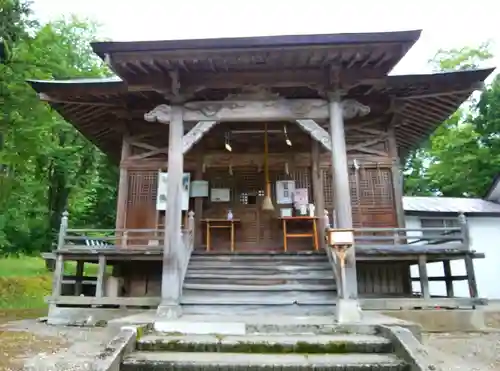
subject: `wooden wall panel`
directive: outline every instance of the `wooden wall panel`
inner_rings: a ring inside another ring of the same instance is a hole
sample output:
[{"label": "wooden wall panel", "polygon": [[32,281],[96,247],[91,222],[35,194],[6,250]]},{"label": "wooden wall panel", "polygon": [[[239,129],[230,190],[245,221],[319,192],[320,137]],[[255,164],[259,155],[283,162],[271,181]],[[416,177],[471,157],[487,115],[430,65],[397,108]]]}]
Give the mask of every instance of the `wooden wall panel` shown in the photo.
[{"label": "wooden wall panel", "polygon": [[[126,228],[131,229],[155,229],[157,220],[156,211],[156,201],[158,174],[158,170],[129,170],[128,175],[129,182],[128,189],[128,198],[126,211],[125,224]],[[152,234],[148,233],[142,234],[134,233],[131,244],[138,245],[147,245]],[[140,238],[144,234],[144,240]]]},{"label": "wooden wall panel", "polygon": [[361,297],[369,297],[373,296],[386,297],[390,297],[407,296],[411,294],[411,287],[409,284],[409,264],[406,262],[391,262],[390,266],[385,263],[373,262],[358,262],[357,266],[358,286],[358,292]]}]

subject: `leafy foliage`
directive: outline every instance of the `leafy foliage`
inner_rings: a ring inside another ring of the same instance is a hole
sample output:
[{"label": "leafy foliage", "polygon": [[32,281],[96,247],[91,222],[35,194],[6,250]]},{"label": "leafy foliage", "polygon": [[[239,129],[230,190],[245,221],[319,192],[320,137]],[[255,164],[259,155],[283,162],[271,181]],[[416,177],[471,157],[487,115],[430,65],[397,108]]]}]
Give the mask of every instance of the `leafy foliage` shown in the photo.
[{"label": "leafy foliage", "polygon": [[45,103],[40,101],[25,79],[64,79],[78,77],[97,77],[110,73],[93,54],[89,45],[96,35],[96,25],[75,17],[40,26],[30,20],[29,4],[18,0],[0,0],[3,7],[0,11],[0,25],[4,26],[3,32],[8,56],[0,66],[0,132],[4,133],[0,153],[1,174],[0,179],[0,253],[32,253],[50,249],[59,225],[62,212],[69,208],[72,223],[82,223],[105,227],[112,226],[114,218],[115,185],[117,181],[117,171],[95,147]]}]

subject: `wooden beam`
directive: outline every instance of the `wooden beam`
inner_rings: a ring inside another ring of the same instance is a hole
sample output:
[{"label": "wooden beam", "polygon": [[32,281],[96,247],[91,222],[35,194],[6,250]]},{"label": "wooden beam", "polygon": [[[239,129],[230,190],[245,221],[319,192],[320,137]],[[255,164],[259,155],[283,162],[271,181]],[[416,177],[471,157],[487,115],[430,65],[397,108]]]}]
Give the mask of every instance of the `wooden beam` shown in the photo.
[{"label": "wooden beam", "polygon": [[200,121],[186,134],[182,137],[183,154],[185,154],[197,143],[201,140],[203,136],[213,128],[217,123],[217,121]]},{"label": "wooden beam", "polygon": [[[324,120],[328,118],[328,106],[326,101],[319,99],[298,99],[294,100],[280,99],[264,101],[226,100],[228,101],[207,101],[189,102],[184,105],[183,116],[183,121],[276,121],[281,121],[301,119],[309,119]],[[171,119],[171,107],[164,104],[158,106],[143,116],[145,120],[151,122],[169,123]]]},{"label": "wooden beam", "polygon": [[332,144],[330,134],[323,128],[312,119],[300,119],[296,120],[297,124],[316,141],[320,143],[323,147],[329,151],[332,151]]},{"label": "wooden beam", "polygon": [[169,151],[169,147],[163,147],[161,148],[157,148],[153,150],[142,153],[137,155],[129,156],[127,160],[139,160],[154,156],[160,154],[165,154]]},{"label": "wooden beam", "polygon": [[[272,87],[287,87],[308,86],[323,91],[328,85],[328,72],[323,69],[312,69],[289,70],[283,69],[279,71],[274,70],[260,71],[230,72],[198,72],[190,71],[186,73],[181,71],[179,77],[182,83],[180,91],[180,95],[188,95],[206,89],[237,89],[251,85],[256,86],[262,85]],[[348,87],[365,82],[368,84],[383,83],[387,72],[386,68],[354,68],[338,70],[338,80],[344,87]],[[149,91],[170,90],[171,81],[164,73],[145,74],[134,76],[122,69],[125,74],[129,91]]]}]

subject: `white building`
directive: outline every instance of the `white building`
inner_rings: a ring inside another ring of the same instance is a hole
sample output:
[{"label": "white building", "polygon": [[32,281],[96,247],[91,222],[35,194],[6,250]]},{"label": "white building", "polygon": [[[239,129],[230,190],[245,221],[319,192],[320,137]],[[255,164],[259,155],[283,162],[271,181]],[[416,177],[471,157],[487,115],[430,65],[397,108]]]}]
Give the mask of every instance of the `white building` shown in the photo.
[{"label": "white building", "polygon": [[[405,210],[405,216],[406,228],[414,229],[434,227],[448,227],[457,225],[460,212],[466,216],[469,227],[471,244],[471,250],[485,254],[485,259],[475,259],[474,264],[479,297],[490,299],[500,299],[500,177],[497,178],[484,199],[476,198],[422,197],[411,197],[407,196],[403,198],[403,206]],[[453,282],[455,297],[468,297],[469,293],[467,281],[457,281]],[[427,263],[429,277],[443,277],[444,275],[442,263]],[[430,295],[446,296],[445,282],[430,282]],[[465,275],[465,266],[463,260],[451,261],[452,276]],[[412,277],[418,277],[418,269],[416,265],[412,269]],[[420,284],[414,281],[413,286],[414,291],[420,292]]]}]

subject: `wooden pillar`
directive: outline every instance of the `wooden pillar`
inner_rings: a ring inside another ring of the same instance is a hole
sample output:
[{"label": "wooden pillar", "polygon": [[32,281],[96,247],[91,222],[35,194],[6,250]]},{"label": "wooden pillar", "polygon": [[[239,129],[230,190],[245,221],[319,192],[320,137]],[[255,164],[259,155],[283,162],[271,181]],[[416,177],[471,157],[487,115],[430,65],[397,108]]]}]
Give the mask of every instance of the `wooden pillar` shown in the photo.
[{"label": "wooden pillar", "polygon": [[[116,224],[115,222],[116,229],[125,229],[126,225],[126,220],[128,192],[128,169],[121,164],[120,165],[120,174],[119,179],[117,200],[116,217]],[[128,139],[124,137],[122,141],[121,161],[126,160],[131,154],[131,147]]]},{"label": "wooden pillar", "polygon": [[[339,93],[334,93],[330,95],[329,108],[330,120],[330,137],[332,145],[331,152],[332,177],[333,185],[332,189],[334,194],[334,204],[337,227],[349,229],[353,227],[352,210],[350,189],[344,125],[343,109]],[[358,295],[358,289],[356,267],[355,249],[354,246],[348,250],[345,262],[345,292],[342,299],[357,299]]]},{"label": "wooden pillar", "polygon": [[403,203],[403,185],[401,167],[400,159],[398,153],[396,140],[394,128],[394,122],[391,123],[388,129],[389,133],[388,142],[389,140],[389,152],[392,159],[392,164],[391,171],[395,206],[397,217],[398,228],[405,228],[405,219]]},{"label": "wooden pillar", "polygon": [[180,307],[179,303],[181,291],[181,256],[182,252],[178,250],[183,247],[181,230],[182,220],[182,189],[183,167],[183,136],[184,132],[183,123],[183,110],[181,106],[173,105],[170,112],[169,133],[168,165],[167,208],[166,213],[163,261],[162,283],[161,290],[161,303],[158,309],[158,316],[165,318],[177,318],[180,314]]},{"label": "wooden pillar", "polygon": [[[194,232],[195,234],[194,238],[195,244],[195,248],[202,245],[202,227],[201,223],[203,211],[203,198],[199,197],[195,198],[194,225]],[[197,154],[197,160],[195,176],[195,180],[203,180],[203,164],[204,158],[203,151],[200,150]]]},{"label": "wooden pillar", "polygon": [[313,139],[311,152],[312,166],[311,173],[312,171],[312,181],[313,193],[315,208],[315,213],[318,218],[318,224],[319,228],[318,235],[321,247],[324,245],[325,237],[324,209],[325,207],[323,185],[323,178],[319,167],[320,157],[320,150],[318,141]]},{"label": "wooden pillar", "polygon": [[430,299],[429,282],[427,268],[427,259],[425,255],[420,255],[418,259],[419,278],[421,287],[421,291],[424,298],[425,299]]},{"label": "wooden pillar", "polygon": [[443,267],[445,282],[446,287],[447,297],[451,298],[454,297],[453,277],[452,278],[451,264],[449,260],[444,260],[443,263]]}]

